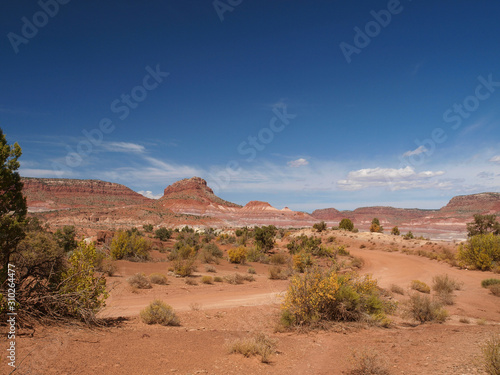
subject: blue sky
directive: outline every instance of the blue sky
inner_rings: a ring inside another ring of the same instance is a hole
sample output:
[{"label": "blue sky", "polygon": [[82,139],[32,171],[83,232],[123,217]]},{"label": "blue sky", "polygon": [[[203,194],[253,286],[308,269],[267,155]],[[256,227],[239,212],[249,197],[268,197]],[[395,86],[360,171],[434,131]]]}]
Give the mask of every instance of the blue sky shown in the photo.
[{"label": "blue sky", "polygon": [[204,178],[220,197],[243,205],[251,200],[266,200],[276,207],[307,211],[328,207],[347,209],[370,205],[390,205],[398,207],[440,208],[454,195],[500,190],[500,34],[498,26],[500,2],[446,1],[238,1],[106,1],[44,0],[9,2],[1,4],[0,125],[11,143],[17,141],[23,149],[21,175],[36,177],[92,178],[120,183],[150,196],[161,196],[165,187],[178,180],[196,175]]}]

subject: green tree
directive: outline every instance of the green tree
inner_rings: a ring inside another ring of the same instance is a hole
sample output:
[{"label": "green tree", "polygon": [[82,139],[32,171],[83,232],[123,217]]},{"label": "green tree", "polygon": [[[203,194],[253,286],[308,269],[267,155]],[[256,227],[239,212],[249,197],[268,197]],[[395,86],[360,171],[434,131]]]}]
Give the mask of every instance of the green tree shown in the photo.
[{"label": "green tree", "polygon": [[161,227],[155,231],[155,238],[157,238],[161,240],[161,241],[165,241],[171,238],[172,234],[172,231],[164,227]]},{"label": "green tree", "polygon": [[146,233],[152,233],[154,228],[152,224],[145,224],[144,223],[143,228]]},{"label": "green tree", "polygon": [[76,231],[74,226],[65,225],[62,229],[63,230],[59,229],[55,232],[55,236],[63,249],[67,252],[74,250],[77,246],[76,235]]},{"label": "green tree", "polygon": [[496,215],[488,215],[474,214],[474,221],[470,223],[467,223],[468,236],[471,237],[476,235],[492,233],[495,235],[500,235],[500,224],[497,220]]},{"label": "green tree", "polygon": [[268,225],[270,226],[254,227],[255,239],[255,243],[258,248],[266,252],[274,248],[275,242],[275,237],[277,232],[277,228],[272,225]]},{"label": "green tree", "polygon": [[353,231],[354,227],[354,226],[353,222],[349,219],[348,218],[344,218],[340,221],[339,225],[339,229],[343,229],[349,231]]},{"label": "green tree", "polygon": [[27,207],[25,198],[22,193],[23,184],[18,171],[20,164],[18,160],[22,153],[21,147],[16,143],[12,146],[8,145],[7,140],[1,128],[0,130],[0,268],[0,285],[6,280],[8,265],[15,251],[18,244],[24,237],[24,226],[26,222]]}]

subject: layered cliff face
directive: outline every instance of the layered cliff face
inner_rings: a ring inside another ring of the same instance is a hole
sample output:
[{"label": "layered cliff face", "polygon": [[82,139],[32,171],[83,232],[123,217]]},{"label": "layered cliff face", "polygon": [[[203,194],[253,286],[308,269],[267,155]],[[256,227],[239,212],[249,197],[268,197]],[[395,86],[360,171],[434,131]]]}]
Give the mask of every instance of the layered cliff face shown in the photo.
[{"label": "layered cliff face", "polygon": [[33,212],[40,211],[74,208],[105,207],[111,207],[148,204],[152,200],[137,193],[123,185],[97,180],[56,179],[40,178],[22,178],[24,186],[23,192],[27,199],[29,210]]},{"label": "layered cliff face", "polygon": [[469,195],[457,196],[451,199],[447,205],[439,210],[441,215],[450,213],[456,216],[461,216],[470,217],[476,214],[493,214],[500,215],[500,193],[496,193],[488,192],[489,193],[484,193]]},{"label": "layered cliff face", "polygon": [[177,213],[212,217],[222,221],[226,225],[291,225],[295,226],[310,225],[316,220],[309,215],[304,213],[293,211],[287,208],[280,210],[273,207],[267,202],[253,201],[247,203],[244,207],[224,200],[216,196],[208,186],[206,181],[198,177],[194,177],[179,181],[167,187],[164,191],[164,196],[158,200],[158,204]]}]

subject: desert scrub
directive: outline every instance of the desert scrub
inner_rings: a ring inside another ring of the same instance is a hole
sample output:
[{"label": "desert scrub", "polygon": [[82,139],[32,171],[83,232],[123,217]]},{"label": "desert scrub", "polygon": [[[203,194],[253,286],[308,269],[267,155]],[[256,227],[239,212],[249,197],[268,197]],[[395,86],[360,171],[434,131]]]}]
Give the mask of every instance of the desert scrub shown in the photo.
[{"label": "desert scrub", "polygon": [[444,293],[450,294],[456,290],[461,290],[461,284],[457,281],[446,274],[442,275],[438,275],[433,277],[433,282],[432,289],[439,294]]},{"label": "desert scrub", "polygon": [[115,234],[111,243],[110,252],[112,259],[117,260],[122,259],[139,260],[143,261],[149,259],[152,245],[151,241],[143,237],[136,232],[126,231],[117,231]]},{"label": "desert scrub", "polygon": [[187,259],[178,259],[174,261],[173,265],[174,273],[182,277],[185,277],[190,275],[194,272],[195,268],[194,263],[194,258],[191,258]]},{"label": "desert scrub", "polygon": [[413,280],[410,285],[411,289],[416,290],[422,293],[425,293],[430,294],[431,289],[430,288],[427,284],[419,280]]},{"label": "desert scrub", "polygon": [[489,375],[496,375],[500,374],[500,335],[496,335],[491,337],[482,347],[483,360],[483,364],[485,372]]},{"label": "desert scrub", "polygon": [[287,272],[282,269],[281,267],[275,266],[271,266],[269,269],[269,279],[274,280],[285,280],[289,277],[288,276]]},{"label": "desert scrub", "polygon": [[211,276],[209,276],[205,275],[207,276],[202,276],[201,282],[204,284],[213,284],[213,277]]},{"label": "desert scrub", "polygon": [[387,318],[384,314],[392,312],[396,306],[382,297],[376,281],[369,276],[360,276],[355,273],[339,274],[332,270],[325,272],[316,267],[308,270],[304,275],[295,275],[291,280],[282,305],[281,323],[285,326],[306,325],[322,321],[357,321],[367,318],[373,321],[381,321]]},{"label": "desert scrub", "polygon": [[148,305],[145,309],[140,312],[140,316],[143,322],[147,324],[158,324],[166,326],[169,325],[174,326],[178,326],[180,322],[173,309],[173,308],[162,301],[158,299],[156,299]]},{"label": "desert scrub", "polygon": [[486,279],[482,280],[481,284],[483,288],[487,288],[492,285],[499,284],[500,286],[500,279],[489,278],[491,279]]},{"label": "desert scrub", "polygon": [[146,277],[144,273],[136,273],[128,278],[127,281],[132,287],[139,289],[148,289],[152,288],[151,284],[147,277]]},{"label": "desert scrub", "polygon": [[245,283],[243,282],[245,281],[255,281],[255,279],[251,274],[247,275],[243,275],[238,273],[234,273],[236,274],[228,275],[224,276],[223,280],[230,284],[236,285]]},{"label": "desert scrub", "polygon": [[310,254],[303,250],[298,253],[294,255],[293,256],[292,261],[293,259],[293,269],[301,273],[305,272],[307,268],[313,265],[313,260]]},{"label": "desert scrub", "polygon": [[390,288],[391,292],[398,294],[403,295],[405,294],[404,289],[404,288],[398,285],[394,284],[392,284]]},{"label": "desert scrub", "polygon": [[442,307],[442,303],[432,299],[428,296],[415,293],[411,295],[409,300],[403,305],[403,316],[421,323],[435,321],[441,323],[445,321],[448,315],[447,311]]},{"label": "desert scrub", "polygon": [[250,338],[240,339],[236,340],[229,345],[229,354],[236,353],[241,354],[247,357],[253,356],[260,355],[262,363],[269,363],[271,355],[276,352],[276,348],[277,342],[266,335],[262,333],[259,333],[254,336]]},{"label": "desert scrub", "polygon": [[249,267],[247,271],[249,274],[256,274],[256,272],[255,268],[251,267]]},{"label": "desert scrub", "polygon": [[282,253],[274,253],[276,254],[272,254],[269,259],[270,263],[274,265],[283,265],[287,263],[289,258],[288,257],[288,256]]},{"label": "desert scrub", "polygon": [[211,265],[206,265],[205,267],[205,271],[208,272],[215,273],[217,272],[215,267]]},{"label": "desert scrub", "polygon": [[223,282],[223,278],[219,276],[215,276],[213,279],[214,282]]},{"label": "desert scrub", "polygon": [[390,373],[387,368],[385,361],[381,359],[377,353],[365,351],[359,354],[354,352],[352,361],[354,364],[354,368],[350,370],[347,374],[350,375],[389,375]]},{"label": "desert scrub", "polygon": [[167,278],[164,274],[158,273],[152,273],[149,277],[149,279],[152,284],[165,285],[167,284]]},{"label": "desert scrub", "polygon": [[486,270],[491,270],[496,262],[500,262],[500,236],[491,233],[487,234],[480,234],[470,237],[466,243],[460,245],[457,257],[459,261],[459,265],[463,267],[469,267],[473,269]]},{"label": "desert scrub", "polygon": [[499,284],[495,284],[488,287],[488,288],[492,294],[498,297],[500,297],[500,286]]},{"label": "desert scrub", "polygon": [[241,246],[230,249],[228,252],[228,257],[230,262],[232,263],[236,263],[241,264],[245,262],[247,255],[247,251],[246,247],[242,246]]}]

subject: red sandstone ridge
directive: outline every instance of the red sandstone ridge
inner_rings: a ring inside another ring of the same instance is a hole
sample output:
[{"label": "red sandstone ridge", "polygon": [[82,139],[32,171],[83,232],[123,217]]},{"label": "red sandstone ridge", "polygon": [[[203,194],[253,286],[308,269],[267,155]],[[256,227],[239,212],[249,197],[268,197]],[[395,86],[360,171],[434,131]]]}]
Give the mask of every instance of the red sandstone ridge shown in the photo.
[{"label": "red sandstone ridge", "polygon": [[23,186],[23,193],[27,199],[28,207],[31,212],[70,208],[111,207],[147,204],[152,200],[137,193],[125,186],[119,184],[97,180],[58,179],[42,178],[22,178]]}]

